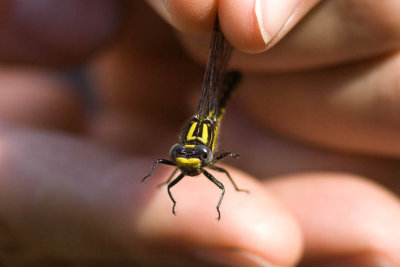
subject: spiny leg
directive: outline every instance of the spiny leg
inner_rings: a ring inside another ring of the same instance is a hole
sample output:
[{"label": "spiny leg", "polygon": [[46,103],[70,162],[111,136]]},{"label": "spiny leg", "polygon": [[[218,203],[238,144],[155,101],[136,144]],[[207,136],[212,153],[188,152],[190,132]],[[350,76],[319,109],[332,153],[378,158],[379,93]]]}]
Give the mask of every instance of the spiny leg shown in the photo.
[{"label": "spiny leg", "polygon": [[231,156],[233,158],[239,158],[239,155],[237,154],[235,154],[231,152],[225,152],[219,155],[214,158],[212,163],[215,163],[220,160],[228,156]]},{"label": "spiny leg", "polygon": [[158,187],[161,187],[169,183],[175,175],[179,169],[180,168],[175,168],[174,170],[169,177],[165,182],[159,184]]},{"label": "spiny leg", "polygon": [[218,217],[217,220],[219,221],[221,216],[219,208],[223,199],[225,192],[224,185],[220,182],[218,180],[205,170],[203,169],[202,171],[205,176],[218,187],[222,190],[222,191],[218,204],[216,208],[218,213]]},{"label": "spiny leg", "polygon": [[213,165],[209,165],[208,168],[221,172],[225,173],[233,185],[236,191],[244,192],[249,193],[251,192],[247,191],[249,190],[243,189],[238,188],[238,187],[231,176],[230,175],[228,171],[223,168]]},{"label": "spiny leg", "polygon": [[176,214],[175,210],[176,202],[171,193],[170,189],[180,181],[185,175],[182,172],[180,175],[169,184],[168,185],[168,193],[173,203],[173,204],[172,212],[175,216]]},{"label": "spiny leg", "polygon": [[172,161],[165,159],[158,159],[154,161],[148,175],[147,175],[141,180],[142,182],[147,178],[151,176],[154,169],[157,163],[161,163],[162,164],[175,166],[175,165]]}]

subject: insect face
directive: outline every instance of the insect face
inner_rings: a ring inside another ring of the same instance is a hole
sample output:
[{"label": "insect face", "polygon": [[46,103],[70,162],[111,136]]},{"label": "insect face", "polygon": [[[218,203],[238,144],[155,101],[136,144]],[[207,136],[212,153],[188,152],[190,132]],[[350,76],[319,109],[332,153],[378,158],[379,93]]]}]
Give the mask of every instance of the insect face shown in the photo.
[{"label": "insect face", "polygon": [[212,162],[213,158],[213,154],[210,148],[204,145],[189,145],[175,144],[170,150],[170,157],[171,161],[175,163],[180,170],[187,175],[194,176],[200,174],[202,168],[208,165]]}]

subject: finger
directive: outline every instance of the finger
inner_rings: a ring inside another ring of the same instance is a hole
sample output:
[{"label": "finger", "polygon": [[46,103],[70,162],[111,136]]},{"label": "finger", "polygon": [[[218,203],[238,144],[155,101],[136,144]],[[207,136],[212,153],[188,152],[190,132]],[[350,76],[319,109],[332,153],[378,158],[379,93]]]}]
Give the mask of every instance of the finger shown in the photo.
[{"label": "finger", "polygon": [[215,208],[221,191],[206,179],[185,179],[172,189],[177,202],[177,216],[171,215],[171,202],[165,190],[160,190],[155,186],[167,177],[166,169],[156,170],[146,183],[139,182],[148,171],[148,164],[109,153],[87,142],[54,135],[24,132],[2,125],[0,136],[2,155],[0,164],[1,168],[0,207],[3,257],[12,261],[18,259],[35,259],[42,260],[46,258],[85,260],[92,259],[124,259],[148,263],[197,262],[228,263],[243,262],[248,265],[258,261],[264,265],[268,262],[280,266],[293,265],[301,255],[301,236],[296,223],[290,214],[253,179],[237,171],[230,170],[238,186],[251,190],[250,194],[235,191],[224,176],[218,177],[226,186],[226,195],[221,207],[221,222],[216,220],[217,213]]},{"label": "finger", "polygon": [[[264,24],[279,29],[275,34],[273,29],[267,29],[270,40],[266,45],[257,29],[257,19],[249,6],[254,1],[236,1],[234,5],[231,1],[220,1],[218,9],[220,13],[222,29],[230,41],[240,50],[247,52],[260,52],[272,46],[267,52],[253,56],[243,53],[235,53],[232,62],[232,66],[250,71],[264,72],[293,71],[310,69],[373,57],[397,50],[400,45],[400,22],[397,15],[399,13],[400,5],[399,1],[386,1],[379,4],[375,1],[345,0],[337,1],[323,1],[312,10],[318,1],[300,1],[294,9],[294,13],[291,15],[284,26],[278,27],[280,19],[289,18],[276,9],[282,6],[282,12],[286,6],[297,1],[279,1],[271,1],[271,8],[268,1],[261,1],[268,9],[270,13],[262,14],[263,19],[273,20]],[[184,36],[183,41],[190,53],[203,60],[206,58],[207,44],[208,39],[201,36]]]},{"label": "finger", "polygon": [[344,151],[322,148],[320,146],[307,144],[276,133],[268,126],[263,129],[261,125],[238,106],[234,102],[241,99],[241,95],[234,95],[232,101],[227,108],[222,127],[220,130],[222,136],[218,146],[218,151],[232,151],[240,154],[240,160],[234,160],[228,163],[257,177],[270,177],[286,175],[289,173],[308,172],[312,172],[317,170],[326,171],[348,172],[371,178],[389,188],[394,192],[400,195],[400,187],[397,189],[398,179],[398,169],[399,161],[392,158],[372,156],[367,154],[357,153],[349,153]]},{"label": "finger", "polygon": [[317,0],[304,1],[294,0],[277,1],[271,0],[248,0],[236,1],[234,6],[230,0],[224,0],[219,2],[219,15],[221,18],[221,26],[227,38],[236,47],[240,50],[245,52],[256,53],[264,51],[276,43],[302,19],[319,1]]},{"label": "finger", "polygon": [[[316,68],[368,58],[398,50],[400,46],[400,21],[397,15],[400,9],[400,1],[386,1],[379,4],[375,1],[353,0],[341,0],[337,1],[324,1],[313,10],[289,32],[285,31],[286,35],[281,36],[282,40],[268,52],[254,57],[238,54],[233,65],[250,70],[275,72],[280,71],[291,71]],[[273,43],[277,42],[281,38],[277,38]]]},{"label": "finger", "polygon": [[74,63],[87,58],[98,48],[115,35],[119,27],[122,4],[116,2],[104,1],[59,1],[55,2],[43,0],[34,2],[23,0],[11,0],[0,6],[2,15],[0,27],[0,60],[4,62],[13,62],[62,65]]},{"label": "finger", "polygon": [[319,2],[318,0],[307,1],[291,0],[283,1],[261,0],[224,1],[204,0],[200,1],[188,0],[173,0],[165,1],[149,0],[150,4],[170,23],[177,28],[188,33],[197,33],[211,30],[217,11],[223,31],[232,44],[239,49],[246,52],[259,52],[263,51],[283,37],[303,16]]},{"label": "finger", "polygon": [[[173,195],[177,202],[176,210],[177,216],[171,216],[171,201],[168,197],[165,189],[157,193],[150,203],[146,212],[140,221],[141,231],[147,239],[154,240],[158,242],[170,242],[167,240],[175,240],[183,242],[197,249],[197,251],[186,251],[192,253],[204,260],[211,259],[218,260],[223,265],[234,265],[236,260],[243,261],[242,265],[253,265],[252,259],[259,259],[261,267],[270,264],[274,266],[291,266],[299,259],[301,248],[301,235],[297,230],[296,225],[284,208],[270,198],[270,194],[262,190],[244,174],[232,169],[228,169],[239,188],[250,190],[250,194],[235,191],[225,175],[217,172],[209,171],[220,181],[225,185],[226,193],[221,206],[221,221],[215,220],[217,213],[215,207],[222,191],[202,176],[195,180],[190,177],[186,177],[172,189]],[[168,176],[167,172],[151,179],[158,180],[149,185],[153,187]],[[159,220],[154,220],[155,216]]]},{"label": "finger", "polygon": [[314,173],[284,177],[266,182],[266,187],[271,190],[291,208],[299,220],[305,236],[305,251],[303,263],[311,264],[311,266],[399,266],[400,258],[398,252],[400,248],[400,204],[398,199],[387,190],[376,184],[362,178],[344,174]]},{"label": "finger", "polygon": [[148,3],[169,23],[178,29],[185,32],[196,33],[207,32],[211,30],[217,10],[217,1],[213,0],[202,0],[198,1],[190,0],[170,0],[166,1],[152,0],[147,0]]},{"label": "finger", "polygon": [[74,86],[65,79],[59,73],[41,70],[34,68],[4,68],[0,70],[0,115],[1,119],[10,123],[31,127],[72,132],[77,133],[83,131],[84,115],[83,104]]},{"label": "finger", "polygon": [[238,90],[239,98],[248,110],[259,122],[284,134],[290,136],[316,144],[340,150],[399,157],[400,153],[399,141],[400,119],[397,111],[400,103],[397,98],[400,57],[398,53],[375,60],[363,63],[344,66],[340,68],[331,68],[318,71],[293,74],[271,75],[251,75],[244,79],[243,90]]}]

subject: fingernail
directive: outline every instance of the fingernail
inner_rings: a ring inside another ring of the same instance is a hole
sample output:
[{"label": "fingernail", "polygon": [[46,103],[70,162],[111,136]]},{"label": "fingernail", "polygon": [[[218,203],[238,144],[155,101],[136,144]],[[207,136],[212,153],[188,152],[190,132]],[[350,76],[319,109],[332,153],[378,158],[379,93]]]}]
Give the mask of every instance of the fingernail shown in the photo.
[{"label": "fingernail", "polygon": [[202,249],[195,251],[194,256],[200,260],[209,264],[213,266],[253,266],[273,267],[277,266],[271,263],[259,256],[254,254],[235,249]]},{"label": "fingernail", "polygon": [[300,0],[287,0],[283,1],[267,0],[255,0],[255,13],[260,31],[265,44],[268,44],[280,31],[284,26],[294,11],[299,1]]},{"label": "fingernail", "polygon": [[319,264],[319,263],[314,266],[327,267],[337,267],[335,266],[348,267],[358,266],[369,267],[392,267],[399,266],[394,264],[388,260],[384,258],[376,256],[367,256],[364,255],[360,256],[335,259]]}]

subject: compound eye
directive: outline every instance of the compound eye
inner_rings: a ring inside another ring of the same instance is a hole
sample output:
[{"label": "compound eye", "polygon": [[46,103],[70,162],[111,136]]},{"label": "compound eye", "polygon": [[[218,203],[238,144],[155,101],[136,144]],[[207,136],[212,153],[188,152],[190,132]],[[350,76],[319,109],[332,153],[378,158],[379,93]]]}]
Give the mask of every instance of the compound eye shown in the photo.
[{"label": "compound eye", "polygon": [[176,157],[181,153],[184,148],[183,145],[179,144],[176,144],[172,146],[169,152],[170,159],[174,162],[176,161]]},{"label": "compound eye", "polygon": [[202,162],[206,163],[210,163],[212,160],[212,152],[207,146],[201,145],[199,145],[195,147],[196,154],[197,154]]}]

